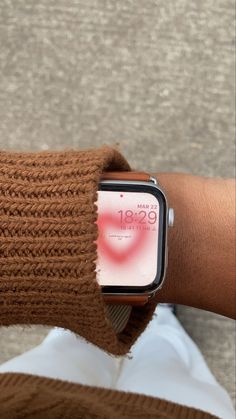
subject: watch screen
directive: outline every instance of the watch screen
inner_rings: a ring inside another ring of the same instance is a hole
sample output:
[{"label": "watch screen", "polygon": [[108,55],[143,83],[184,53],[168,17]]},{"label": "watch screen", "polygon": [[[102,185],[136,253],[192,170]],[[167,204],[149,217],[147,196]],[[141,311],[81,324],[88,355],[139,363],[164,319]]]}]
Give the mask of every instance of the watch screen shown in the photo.
[{"label": "watch screen", "polygon": [[100,285],[105,286],[145,286],[150,284],[155,280],[157,272],[158,246],[159,212],[159,202],[156,196],[150,193],[144,192],[125,192],[105,190],[99,190],[97,203],[98,209],[98,217],[97,221],[99,234],[97,242],[98,251],[97,268],[97,279]]}]

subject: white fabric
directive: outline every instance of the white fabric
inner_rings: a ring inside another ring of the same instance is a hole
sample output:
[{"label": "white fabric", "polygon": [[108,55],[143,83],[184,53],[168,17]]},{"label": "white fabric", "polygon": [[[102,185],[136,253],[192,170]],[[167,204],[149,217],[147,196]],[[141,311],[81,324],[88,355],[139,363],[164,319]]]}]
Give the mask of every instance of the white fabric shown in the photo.
[{"label": "white fabric", "polygon": [[186,333],[176,318],[167,307],[159,306],[153,319],[145,331],[133,347],[130,356],[117,358],[109,355],[69,331],[56,328],[52,330],[42,343],[37,347],[1,365],[0,372],[21,372],[65,380],[72,382],[133,392],[155,396],[189,406],[201,409],[224,419],[235,419],[235,414],[232,403],[228,394],[218,383],[208,368],[198,348]]}]

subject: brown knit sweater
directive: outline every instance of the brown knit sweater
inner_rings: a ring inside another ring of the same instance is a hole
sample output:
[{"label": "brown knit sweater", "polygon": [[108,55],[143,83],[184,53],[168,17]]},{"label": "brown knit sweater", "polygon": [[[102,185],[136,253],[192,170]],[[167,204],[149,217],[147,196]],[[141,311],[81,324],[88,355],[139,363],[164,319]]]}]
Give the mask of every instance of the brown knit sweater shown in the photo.
[{"label": "brown knit sweater", "polygon": [[[70,329],[108,352],[118,355],[126,354],[151,318],[156,304],[154,300],[143,307],[133,308],[129,322],[124,331],[117,336],[106,314],[106,309],[95,274],[97,229],[96,220],[96,193],[102,172],[107,171],[130,170],[129,165],[119,152],[106,146],[96,150],[73,151],[48,153],[0,153],[0,325],[27,324],[38,324],[58,326]],[[0,374],[0,418],[163,418],[207,418],[211,416],[202,412],[150,397],[115,391],[96,388],[22,374]]]}]

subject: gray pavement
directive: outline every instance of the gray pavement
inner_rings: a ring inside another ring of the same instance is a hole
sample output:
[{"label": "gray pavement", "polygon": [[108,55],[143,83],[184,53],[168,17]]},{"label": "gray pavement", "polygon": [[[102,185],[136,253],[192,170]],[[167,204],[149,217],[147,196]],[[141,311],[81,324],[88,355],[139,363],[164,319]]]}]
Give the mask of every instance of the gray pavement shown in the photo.
[{"label": "gray pavement", "polygon": [[[108,144],[119,144],[121,150],[134,168],[156,171],[181,171],[210,176],[234,176],[234,1],[209,0],[193,2],[186,0],[117,1],[93,0],[58,0],[22,1],[2,0],[0,4],[0,149],[24,151],[86,147]],[[197,341],[219,381],[235,396],[234,366],[235,336],[234,322],[222,317],[192,309],[180,308],[179,313],[181,320],[191,335]],[[0,330],[0,362],[10,358],[39,342],[47,331],[42,327],[26,328],[14,327]]]}]

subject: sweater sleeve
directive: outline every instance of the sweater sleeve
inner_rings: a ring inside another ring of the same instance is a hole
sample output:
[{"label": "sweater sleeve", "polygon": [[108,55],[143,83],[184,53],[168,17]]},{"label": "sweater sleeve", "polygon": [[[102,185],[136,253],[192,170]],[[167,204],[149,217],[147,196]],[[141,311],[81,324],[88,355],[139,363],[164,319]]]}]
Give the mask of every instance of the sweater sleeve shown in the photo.
[{"label": "sweater sleeve", "polygon": [[129,165],[118,151],[105,146],[99,149],[78,151],[35,153],[0,153],[0,325],[37,324],[57,326],[69,329],[82,336],[89,341],[109,352],[119,355],[127,353],[133,343],[146,326],[152,316],[156,303],[152,302],[143,307],[133,308],[128,324],[122,333],[116,334],[106,314],[107,312],[99,286],[96,280],[96,258],[97,220],[96,205],[98,184],[102,173],[107,170],[130,170]]},{"label": "sweater sleeve", "polygon": [[92,387],[49,378],[16,373],[0,374],[0,407],[1,419],[15,418],[20,419],[30,418],[35,419],[56,419],[67,418],[114,419],[131,419],[144,418],[155,419],[159,418],[172,419],[217,419],[215,416],[197,409],[181,405],[154,397],[138,394],[96,387]]}]

